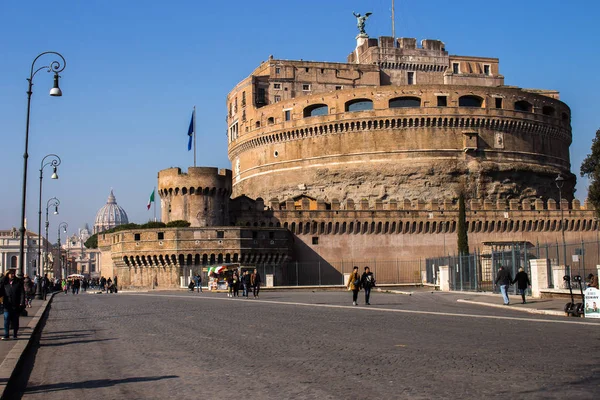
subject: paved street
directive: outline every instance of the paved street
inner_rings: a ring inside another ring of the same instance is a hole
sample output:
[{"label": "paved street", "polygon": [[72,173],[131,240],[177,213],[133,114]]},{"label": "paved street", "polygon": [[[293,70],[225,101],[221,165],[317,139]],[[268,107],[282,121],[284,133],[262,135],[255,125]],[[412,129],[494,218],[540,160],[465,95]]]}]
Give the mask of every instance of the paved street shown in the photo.
[{"label": "paved street", "polygon": [[229,299],[223,294],[168,292],[103,295],[55,296],[38,347],[34,348],[24,399],[141,399],[192,398],[229,399],[241,397],[278,399],[287,398],[310,399],[393,398],[564,398],[591,399],[600,395],[600,324],[581,319],[532,315],[507,309],[488,308],[456,302],[457,296],[424,292],[412,296],[374,293],[371,306],[352,307],[350,293],[337,291],[265,292],[260,299]]}]

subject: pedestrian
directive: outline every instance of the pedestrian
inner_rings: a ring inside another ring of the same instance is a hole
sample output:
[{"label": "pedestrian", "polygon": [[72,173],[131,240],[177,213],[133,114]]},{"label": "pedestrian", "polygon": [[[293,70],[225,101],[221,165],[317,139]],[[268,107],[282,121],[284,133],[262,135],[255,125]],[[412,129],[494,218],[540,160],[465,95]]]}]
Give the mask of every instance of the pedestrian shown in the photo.
[{"label": "pedestrian", "polygon": [[47,274],[45,274],[41,281],[42,287],[42,296],[45,301],[49,290],[50,282],[48,278]]},{"label": "pedestrian", "polygon": [[251,277],[251,284],[253,288],[253,294],[254,298],[258,298],[261,284],[261,277],[256,268],[255,268],[253,273]]},{"label": "pedestrian", "polygon": [[596,276],[592,273],[590,273],[587,277],[588,283],[588,287],[596,288],[597,289],[599,288],[599,284],[598,277]]},{"label": "pedestrian", "polygon": [[517,283],[517,287],[522,298],[522,304],[526,304],[526,292],[531,283],[527,273],[525,272],[523,267],[520,267],[518,272],[515,276],[511,283],[513,284]]},{"label": "pedestrian", "polygon": [[13,330],[13,338],[17,339],[19,327],[19,319],[21,311],[25,308],[25,296],[23,282],[15,276],[15,270],[9,269],[0,284],[0,295],[4,308],[4,335],[1,340],[7,340],[10,338],[9,333],[11,326]]},{"label": "pedestrian", "polygon": [[200,274],[198,273],[196,277],[196,282],[198,294],[202,292],[202,278]]},{"label": "pedestrian", "polygon": [[509,305],[508,289],[512,281],[511,273],[500,264],[496,278],[494,282],[495,285],[499,285],[503,297],[504,305]]},{"label": "pedestrian", "polygon": [[63,279],[61,284],[63,292],[64,292],[66,296],[68,293],[68,283],[66,279]]},{"label": "pedestrian", "polygon": [[228,290],[228,297],[233,297],[233,272],[231,272],[227,274],[227,278],[226,278]]},{"label": "pedestrian", "polygon": [[358,293],[360,289],[360,279],[359,270],[358,266],[354,266],[352,273],[351,272],[347,285],[349,291],[350,289],[353,293],[353,305],[358,305],[357,301],[358,297]]},{"label": "pedestrian", "polygon": [[74,279],[73,282],[72,288],[72,292],[75,296],[75,294],[79,294],[79,290],[80,290],[81,283],[79,279]]},{"label": "pedestrian", "polygon": [[23,279],[23,283],[25,295],[25,303],[26,307],[31,308],[31,306],[33,298],[35,291],[34,281],[32,281],[28,274],[25,274]]},{"label": "pedestrian", "polygon": [[113,285],[114,289],[114,293],[118,293],[118,277],[116,276],[114,276]]},{"label": "pedestrian", "polygon": [[233,275],[233,297],[239,297],[239,291],[240,279],[239,275],[237,271],[235,271]]},{"label": "pedestrian", "polygon": [[250,280],[250,276],[247,270],[245,271],[244,271],[242,279],[243,291],[243,296],[247,298],[248,298],[248,288],[249,288],[251,283]]},{"label": "pedestrian", "polygon": [[365,301],[366,305],[370,305],[370,294],[371,290],[375,285],[375,280],[372,272],[370,272],[370,267],[366,266],[365,265],[364,272],[361,277],[361,285],[364,290],[365,294]]}]

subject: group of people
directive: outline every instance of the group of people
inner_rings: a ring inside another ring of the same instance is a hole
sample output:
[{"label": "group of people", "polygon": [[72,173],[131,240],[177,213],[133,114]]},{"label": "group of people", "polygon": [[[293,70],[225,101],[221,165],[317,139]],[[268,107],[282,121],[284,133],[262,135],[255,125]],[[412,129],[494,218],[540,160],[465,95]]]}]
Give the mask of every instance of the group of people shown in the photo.
[{"label": "group of people", "polygon": [[107,280],[103,275],[101,278],[96,278],[90,279],[74,277],[72,278],[67,278],[60,280],[59,285],[61,290],[67,295],[70,290],[73,295],[79,294],[80,290],[86,292],[88,288],[95,290],[101,290],[110,293],[115,293],[118,291],[117,286],[117,278],[115,275],[114,280],[109,277]]},{"label": "group of people", "polygon": [[353,295],[353,305],[358,305],[358,294],[361,289],[363,289],[365,294],[365,304],[370,306],[370,298],[371,290],[375,285],[375,281],[374,276],[369,267],[367,266],[364,267],[364,272],[360,275],[358,266],[354,266],[352,273],[350,275],[347,285],[348,290],[352,291]]},{"label": "group of people", "polygon": [[19,318],[26,308],[31,306],[33,299],[39,286],[41,295],[45,299],[50,289],[51,283],[46,274],[42,277],[37,275],[32,279],[26,273],[21,280],[18,276],[15,269],[9,269],[4,275],[0,275],[0,302],[4,311],[4,334],[1,340],[6,340],[10,338],[10,330],[12,327],[13,333],[13,338],[17,339],[19,327]]},{"label": "group of people", "polygon": [[247,270],[242,272],[241,277],[238,273],[238,271],[234,271],[228,274],[226,278],[228,290],[228,297],[239,297],[239,290],[242,289],[242,296],[248,298],[251,289],[254,298],[259,298],[260,287],[262,283],[262,279],[257,269],[254,269],[252,273]]}]

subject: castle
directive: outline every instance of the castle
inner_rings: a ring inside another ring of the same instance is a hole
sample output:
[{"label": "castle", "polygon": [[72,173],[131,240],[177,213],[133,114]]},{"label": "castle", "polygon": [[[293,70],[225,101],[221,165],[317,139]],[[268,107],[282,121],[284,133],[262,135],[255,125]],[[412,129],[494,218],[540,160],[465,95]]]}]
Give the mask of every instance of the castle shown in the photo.
[{"label": "castle", "polygon": [[[369,38],[359,34],[356,47],[345,63],[278,60],[270,57],[228,94],[228,153],[233,170],[191,166],[186,173],[175,167],[157,173],[163,223],[181,219],[191,222],[190,228],[168,228],[101,234],[99,240],[106,275],[119,275],[122,286],[178,287],[183,276],[201,271],[202,266],[233,262],[245,265],[269,265],[277,276],[286,276],[292,264],[317,265],[334,280],[356,261],[395,263],[455,252],[459,190],[468,197],[467,225],[472,249],[493,241],[554,242],[563,232],[567,241],[596,240],[600,227],[593,207],[573,199],[575,177],[570,171],[569,147],[571,143],[570,110],[555,91],[506,87],[496,58],[450,56],[441,40],[423,40],[419,48],[414,38]],[[381,268],[378,281],[401,281],[400,276]],[[560,203],[555,179],[560,173],[565,179]],[[412,276],[421,267],[410,266]]]}]

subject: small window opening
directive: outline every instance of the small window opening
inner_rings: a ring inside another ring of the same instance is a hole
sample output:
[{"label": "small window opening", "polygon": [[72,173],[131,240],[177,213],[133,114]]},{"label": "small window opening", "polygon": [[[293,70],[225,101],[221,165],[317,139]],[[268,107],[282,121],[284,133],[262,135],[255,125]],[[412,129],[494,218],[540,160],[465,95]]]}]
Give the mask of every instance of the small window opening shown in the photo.
[{"label": "small window opening", "polygon": [[164,238],[164,232],[158,232],[157,235],[157,239],[159,240],[163,240]]},{"label": "small window opening", "polygon": [[413,71],[409,71],[408,73],[407,71],[407,84],[410,85],[414,85],[415,83],[415,73]]},{"label": "small window opening", "polygon": [[141,235],[139,233],[135,233],[137,234],[134,234],[134,240],[136,241],[140,241],[141,239]]},{"label": "small window opening", "polygon": [[285,116],[285,121],[290,121],[291,119],[291,110],[285,110],[284,114]]},{"label": "small window opening", "polygon": [[446,107],[447,105],[447,96],[437,96],[437,106],[440,107]]},{"label": "small window opening", "polygon": [[490,65],[484,65],[483,67],[484,71],[484,75],[489,76],[490,74]]},{"label": "small window opening", "polygon": [[501,98],[495,98],[495,108],[500,109],[504,108],[503,107],[503,99]]},{"label": "small window opening", "polygon": [[453,63],[452,65],[453,73],[455,74],[459,74],[460,72],[460,64],[458,63]]},{"label": "small window opening", "polygon": [[224,231],[217,231],[217,238],[221,239],[224,238]]},{"label": "small window opening", "polygon": [[319,238],[317,237],[312,237],[312,244],[314,245],[318,245],[319,243]]}]

